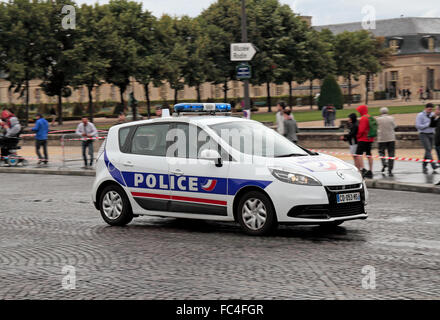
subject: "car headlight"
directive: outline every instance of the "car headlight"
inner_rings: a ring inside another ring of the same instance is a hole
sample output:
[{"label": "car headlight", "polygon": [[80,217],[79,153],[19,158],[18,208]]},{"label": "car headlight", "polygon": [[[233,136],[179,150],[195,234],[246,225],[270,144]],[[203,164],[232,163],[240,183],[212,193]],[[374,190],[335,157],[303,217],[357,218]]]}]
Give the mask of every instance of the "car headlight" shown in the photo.
[{"label": "car headlight", "polygon": [[300,185],[315,186],[321,186],[322,184],[317,180],[309,176],[301,174],[295,173],[273,168],[269,168],[270,171],[273,176],[279,180],[283,182]]}]

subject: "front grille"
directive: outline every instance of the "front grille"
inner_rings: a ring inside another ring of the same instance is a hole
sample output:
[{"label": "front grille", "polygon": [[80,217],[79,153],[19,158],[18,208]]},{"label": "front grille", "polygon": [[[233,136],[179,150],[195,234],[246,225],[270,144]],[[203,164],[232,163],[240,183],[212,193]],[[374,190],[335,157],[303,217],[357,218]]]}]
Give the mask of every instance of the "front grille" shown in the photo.
[{"label": "front grille", "polygon": [[341,185],[339,186],[327,186],[328,190],[333,191],[331,192],[340,191],[356,189],[360,189],[362,185],[362,184],[358,183],[360,184]]}]

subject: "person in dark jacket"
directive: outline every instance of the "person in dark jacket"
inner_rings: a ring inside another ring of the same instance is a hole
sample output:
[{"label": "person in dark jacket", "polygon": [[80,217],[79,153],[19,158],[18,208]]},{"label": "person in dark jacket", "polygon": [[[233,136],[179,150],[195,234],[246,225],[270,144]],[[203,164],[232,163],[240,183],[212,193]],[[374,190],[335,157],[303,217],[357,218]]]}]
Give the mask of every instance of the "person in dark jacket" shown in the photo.
[{"label": "person in dark jacket", "polygon": [[[434,115],[431,119],[431,121],[430,126],[435,128],[434,139],[434,145],[437,155],[437,160],[440,161],[440,105],[437,105],[436,109],[435,110]],[[440,180],[439,182],[435,185],[440,185]]]},{"label": "person in dark jacket", "polygon": [[358,124],[357,116],[354,112],[349,115],[348,122],[348,126],[349,132],[342,137],[343,140],[348,142],[349,144],[350,152],[353,156],[354,161],[356,157],[357,156],[355,156],[357,148],[358,141],[357,140],[358,127],[359,123]]},{"label": "person in dark jacket", "polygon": [[298,141],[297,133],[299,133],[299,130],[296,122],[291,114],[291,109],[287,106],[285,110],[284,108],[284,125],[283,123],[284,129],[284,136],[288,139],[296,144]]},{"label": "person in dark jacket", "polygon": [[[36,119],[35,125],[31,130],[35,132],[36,133],[35,138],[36,153],[39,159],[38,164],[47,164],[48,162],[47,139],[48,139],[49,125],[48,121],[42,116],[39,112],[36,116],[37,121]],[[44,157],[41,155],[40,150],[41,146],[43,149]]]}]

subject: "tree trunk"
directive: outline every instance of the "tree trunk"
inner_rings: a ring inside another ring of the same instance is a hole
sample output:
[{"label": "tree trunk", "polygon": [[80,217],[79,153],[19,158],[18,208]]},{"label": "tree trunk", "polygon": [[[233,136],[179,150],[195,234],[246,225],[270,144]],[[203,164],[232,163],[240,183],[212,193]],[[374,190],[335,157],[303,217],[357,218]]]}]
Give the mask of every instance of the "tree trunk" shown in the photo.
[{"label": "tree trunk", "polygon": [[62,96],[61,89],[57,96],[58,98],[58,103],[57,107],[58,115],[58,124],[61,125],[63,124],[62,109]]},{"label": "tree trunk", "polygon": [[288,82],[289,88],[289,106],[292,107],[293,107],[293,103],[292,88],[292,82],[290,81]]},{"label": "tree trunk", "polygon": [[[25,83],[25,90],[26,94],[25,103],[25,126],[29,125],[28,124],[29,118],[29,81],[30,80],[26,79]],[[27,78],[27,71],[26,73],[26,78]]]},{"label": "tree trunk", "polygon": [[119,87],[120,93],[120,97],[121,105],[123,109],[124,113],[126,111],[124,98],[123,95],[125,91],[125,88],[121,86]]},{"label": "tree trunk", "polygon": [[266,82],[267,96],[267,102],[268,108],[268,112],[271,112],[271,107],[272,103],[271,103],[270,86],[270,82]]},{"label": "tree trunk", "polygon": [[351,106],[351,101],[352,99],[351,94],[352,90],[351,85],[351,75],[349,75],[348,80],[348,87],[349,91],[348,96],[349,94],[348,101],[348,105]]},{"label": "tree trunk", "polygon": [[366,89],[365,104],[368,105],[369,93],[369,87],[370,79],[370,75],[369,71],[366,75],[366,81],[365,86],[366,84]]},{"label": "tree trunk", "polygon": [[197,98],[197,102],[199,102],[200,104],[201,100],[200,85],[201,84],[197,84],[196,87]]},{"label": "tree trunk", "polygon": [[224,94],[224,102],[227,102],[227,94],[229,87],[228,89],[227,81],[225,81],[224,84],[223,88]]},{"label": "tree trunk", "polygon": [[178,100],[178,89],[175,89],[174,92],[174,104],[177,104]]},{"label": "tree trunk", "polygon": [[309,90],[310,109],[313,109],[313,79],[310,79]]},{"label": "tree trunk", "polygon": [[89,118],[90,122],[93,122],[94,111],[93,104],[93,95],[92,97],[93,84],[92,86],[88,86],[88,100],[89,98],[88,104],[88,108]]},{"label": "tree trunk", "polygon": [[147,83],[148,84],[144,84],[144,88],[145,94],[147,105],[147,118],[150,119],[151,117],[151,103],[149,93],[149,84]]}]

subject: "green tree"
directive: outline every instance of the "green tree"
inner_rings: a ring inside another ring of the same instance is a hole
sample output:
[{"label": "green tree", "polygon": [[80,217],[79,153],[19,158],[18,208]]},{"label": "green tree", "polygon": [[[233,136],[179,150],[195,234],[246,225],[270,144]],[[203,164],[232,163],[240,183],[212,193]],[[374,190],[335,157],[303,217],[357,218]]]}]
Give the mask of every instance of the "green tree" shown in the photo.
[{"label": "green tree", "polygon": [[135,75],[138,59],[137,55],[140,49],[140,44],[136,41],[138,30],[142,29],[144,14],[142,8],[142,4],[125,0],[111,0],[108,5],[104,5],[104,10],[106,10],[106,14],[103,19],[103,23],[107,24],[112,26],[112,30],[108,37],[108,43],[105,53],[105,57],[109,59],[109,65],[106,70],[105,76],[105,80],[109,83],[113,84],[119,88],[121,104],[125,107],[124,94],[130,83],[130,77]]},{"label": "green tree", "polygon": [[329,75],[325,77],[321,86],[321,92],[318,101],[318,106],[320,110],[327,105],[332,104],[338,109],[342,109],[344,101],[343,100],[343,95],[341,89],[334,76]]},{"label": "green tree", "polygon": [[346,31],[335,36],[334,47],[334,53],[337,70],[337,74],[344,77],[348,82],[348,87],[349,93],[348,104],[351,105],[352,85],[352,80],[358,80],[360,75],[364,72],[365,64],[366,54],[365,49],[369,50],[372,40],[370,34],[365,30],[352,32]]},{"label": "green tree", "polygon": [[27,0],[14,0],[6,4],[1,3],[0,12],[0,28],[1,32],[0,45],[2,52],[0,55],[0,67],[7,75],[7,80],[11,83],[10,88],[19,93],[21,97],[25,97],[25,122],[27,126],[29,118],[29,81],[42,76],[43,70],[41,67],[42,63],[42,54],[45,50],[44,41],[46,34],[48,25],[48,21],[42,4],[35,0],[31,1]]},{"label": "green tree", "polygon": [[110,60],[105,54],[106,48],[109,44],[107,35],[111,32],[111,25],[107,25],[103,19],[105,13],[99,5],[92,6],[84,5],[80,8],[77,20],[77,37],[74,48],[65,53],[69,60],[76,66],[75,73],[72,79],[72,83],[75,87],[86,86],[88,93],[88,111],[90,121],[93,121],[94,110],[93,103],[93,88],[102,84],[102,79],[104,78],[106,69],[109,67]]},{"label": "green tree", "polygon": [[62,115],[62,98],[70,96],[72,92],[70,86],[72,80],[75,74],[76,67],[70,59],[67,53],[73,48],[76,35],[75,29],[66,28],[62,27],[62,22],[66,15],[61,12],[64,5],[74,5],[73,2],[65,0],[48,0],[43,3],[46,15],[49,22],[48,29],[44,42],[43,63],[43,81],[41,85],[45,93],[49,96],[57,96],[58,100],[57,106],[58,116],[58,122],[61,126],[63,122]]},{"label": "green tree", "polygon": [[335,69],[335,63],[333,57],[333,43],[328,32],[326,31],[318,32],[312,29],[306,33],[306,53],[303,77],[309,81],[309,90],[310,108],[313,108],[313,80],[318,79],[322,79],[329,74],[333,73]]}]

